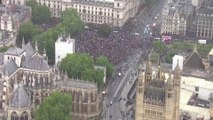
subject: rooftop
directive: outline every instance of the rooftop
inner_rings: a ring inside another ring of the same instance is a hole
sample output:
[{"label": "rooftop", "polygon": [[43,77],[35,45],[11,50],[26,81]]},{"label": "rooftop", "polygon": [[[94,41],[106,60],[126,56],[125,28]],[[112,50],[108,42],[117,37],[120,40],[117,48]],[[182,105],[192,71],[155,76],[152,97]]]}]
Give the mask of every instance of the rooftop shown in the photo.
[{"label": "rooftop", "polygon": [[80,80],[75,80],[71,79],[73,80],[60,81],[59,83],[59,87],[60,85],[63,86],[76,88],[87,89],[97,89],[97,85],[94,83],[86,81]]},{"label": "rooftop", "polygon": [[203,2],[199,10],[198,11],[199,14],[212,14],[213,12],[213,1],[211,0],[207,0]]}]

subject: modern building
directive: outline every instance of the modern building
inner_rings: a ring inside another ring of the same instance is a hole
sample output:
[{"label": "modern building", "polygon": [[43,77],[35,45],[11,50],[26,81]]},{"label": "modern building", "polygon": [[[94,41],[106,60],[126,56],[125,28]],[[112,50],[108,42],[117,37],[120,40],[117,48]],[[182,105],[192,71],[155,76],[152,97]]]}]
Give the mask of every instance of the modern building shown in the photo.
[{"label": "modern building", "polygon": [[179,1],[174,3],[166,4],[163,9],[162,16],[161,33],[162,34],[171,34],[185,36],[187,28],[188,21],[190,17],[190,16],[193,12],[193,7],[191,3],[192,2]]},{"label": "modern building", "polygon": [[197,28],[196,33],[196,37],[206,39],[212,39],[213,35],[213,1],[211,0],[205,0],[202,4],[201,6],[196,13],[196,24]]},{"label": "modern building", "polygon": [[63,35],[61,34],[58,38],[56,42],[55,43],[55,62],[57,65],[59,61],[60,62],[64,57],[66,57],[67,54],[70,54],[75,53],[75,40],[70,38],[70,36]]},{"label": "modern building", "polygon": [[135,120],[179,120],[179,108],[180,96],[180,92],[181,84],[180,86],[181,80],[181,71],[178,63],[173,73],[173,77],[170,72],[170,74],[167,80],[166,79],[165,75],[162,71],[160,65],[158,67],[156,74],[153,73],[151,62],[148,60],[146,64],[146,69],[144,73],[141,69],[139,73],[137,80],[136,94],[135,115]]}]

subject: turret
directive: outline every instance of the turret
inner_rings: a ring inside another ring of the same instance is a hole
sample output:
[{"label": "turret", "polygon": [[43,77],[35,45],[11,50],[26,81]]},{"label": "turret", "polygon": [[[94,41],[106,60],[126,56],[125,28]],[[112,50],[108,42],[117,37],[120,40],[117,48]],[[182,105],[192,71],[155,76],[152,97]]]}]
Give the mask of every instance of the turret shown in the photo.
[{"label": "turret", "polygon": [[213,120],[213,93],[211,93],[209,97],[210,109],[209,110],[210,120]]},{"label": "turret", "polygon": [[25,45],[25,40],[23,36],[22,41],[22,49]]},{"label": "turret", "polygon": [[35,44],[35,51],[38,52],[38,44],[36,39]]},{"label": "turret", "polygon": [[174,102],[175,106],[174,104],[175,108],[175,119],[173,120],[179,120],[179,109],[180,97],[180,93],[181,85],[180,87],[181,79],[181,70],[179,64],[179,59],[177,62],[177,65],[174,71],[173,75],[173,79],[174,93]]},{"label": "turret", "polygon": [[45,47],[44,46],[43,52],[43,56],[45,60],[48,60],[48,56],[47,56]]},{"label": "turret", "polygon": [[137,81],[136,96],[136,109],[135,116],[135,120],[142,120],[143,112],[144,112],[143,110],[143,106],[144,92],[144,81],[143,83],[144,77],[143,72],[140,68],[139,73]]},{"label": "turret", "polygon": [[173,111],[174,105],[174,98],[173,94],[174,96],[173,89],[173,80],[171,76],[171,72],[169,75],[169,78],[167,79],[166,90],[166,95],[165,93],[166,97],[165,95],[166,103],[166,120],[173,120],[173,113],[174,109]]},{"label": "turret", "polygon": [[152,80],[152,65],[150,59],[149,57],[146,63],[146,67],[145,76],[145,82],[148,83]]}]

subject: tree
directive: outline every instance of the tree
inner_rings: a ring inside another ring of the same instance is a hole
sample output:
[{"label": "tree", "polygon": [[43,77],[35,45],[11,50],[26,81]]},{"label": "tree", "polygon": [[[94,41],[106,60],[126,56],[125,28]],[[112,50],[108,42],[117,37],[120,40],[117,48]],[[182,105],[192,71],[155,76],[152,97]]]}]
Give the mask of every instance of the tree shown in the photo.
[{"label": "tree", "polygon": [[90,56],[87,54],[73,53],[75,54],[66,54],[68,55],[64,58],[62,60],[60,64],[60,68],[63,70],[67,71],[68,75],[70,78],[86,80],[91,81],[95,81],[100,89],[103,84],[103,79],[104,75],[102,70],[96,69],[98,70],[95,70],[94,65],[94,61],[91,56]]},{"label": "tree", "polygon": [[71,110],[71,106],[72,100],[71,95],[69,95],[64,93],[58,92],[54,92],[56,93],[53,93],[42,102],[35,114],[35,120],[71,120],[71,114],[70,116]]},{"label": "tree", "polygon": [[112,30],[111,29],[109,25],[105,24],[101,25],[100,25],[98,29],[98,34],[99,36],[107,38],[110,34]]},{"label": "tree", "polygon": [[18,46],[19,45],[20,46],[22,42],[23,36],[24,38],[26,43],[30,40],[34,39],[32,38],[41,33],[41,29],[36,25],[35,26],[32,22],[28,22],[23,24],[22,24],[19,29],[17,38],[16,42]]},{"label": "tree", "polygon": [[31,7],[33,10],[37,5],[38,7],[38,4],[36,0],[28,0],[27,2],[26,0],[26,5]]},{"label": "tree", "polygon": [[95,59],[95,64],[98,65],[102,66],[106,66],[107,70],[107,77],[111,77],[114,71],[114,67],[109,61],[107,58],[108,57],[102,56],[100,56]]},{"label": "tree", "polygon": [[50,12],[48,7],[47,6],[39,5],[38,6],[34,6],[34,8],[32,10],[32,22],[40,25],[44,23],[46,23],[50,21],[51,16],[51,12]]},{"label": "tree", "polygon": [[159,39],[158,41],[154,41],[153,44],[154,48],[156,52],[160,52],[160,50],[164,51],[162,49],[164,45]]},{"label": "tree", "polygon": [[83,20],[82,22],[81,19],[78,15],[77,11],[73,9],[67,9],[67,10],[63,12],[62,17],[62,23],[65,30],[65,31],[73,36],[75,36],[79,34],[84,28],[85,24],[84,26]]}]

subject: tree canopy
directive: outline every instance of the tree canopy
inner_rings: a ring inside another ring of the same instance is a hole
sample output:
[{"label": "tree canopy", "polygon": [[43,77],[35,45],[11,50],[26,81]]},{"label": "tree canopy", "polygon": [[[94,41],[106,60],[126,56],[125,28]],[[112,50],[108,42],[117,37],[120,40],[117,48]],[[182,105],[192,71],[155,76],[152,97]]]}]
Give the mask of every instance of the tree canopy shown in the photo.
[{"label": "tree canopy", "polygon": [[60,64],[60,68],[66,71],[67,71],[68,75],[70,78],[86,80],[91,81],[93,81],[98,84],[98,87],[101,88],[103,84],[103,80],[104,74],[103,70],[99,69],[95,69],[94,66],[94,61],[92,57],[87,54],[73,53],[75,54],[69,54],[64,58],[62,60]]},{"label": "tree canopy", "polygon": [[95,64],[98,65],[102,66],[106,66],[107,70],[107,77],[111,77],[114,71],[114,67],[109,61],[107,58],[108,57],[102,56],[100,56],[95,59]]},{"label": "tree canopy", "polygon": [[22,42],[23,36],[24,38],[26,43],[30,40],[34,39],[32,38],[34,37],[42,32],[40,28],[38,27],[40,26],[35,25],[31,22],[27,22],[27,23],[22,24],[19,29],[16,43],[20,46]]},{"label": "tree canopy", "polygon": [[44,100],[36,111],[35,116],[35,120],[71,120],[71,114],[70,116],[71,110],[71,106],[72,100],[71,95],[69,95],[64,93],[58,92],[54,92],[56,93],[53,93]]},{"label": "tree canopy", "polygon": [[58,36],[64,32],[66,32],[66,34],[70,34],[72,37],[79,33],[83,30],[84,26],[84,24],[81,20],[79,16],[78,16],[76,11],[72,9],[67,9],[67,10],[63,12],[62,21],[53,28],[49,29],[45,32],[42,32],[44,33],[38,35],[33,38],[33,41],[38,40],[39,51],[42,52],[42,51],[44,47],[46,48],[48,57],[51,63],[55,62],[54,61],[55,55],[54,50],[55,52],[55,41],[57,40]]},{"label": "tree canopy", "polygon": [[32,22],[37,24],[41,24],[49,22],[51,17],[51,13],[48,7],[47,6],[39,5],[38,4],[36,0],[30,0],[26,2],[26,5],[30,6],[32,9]]}]

